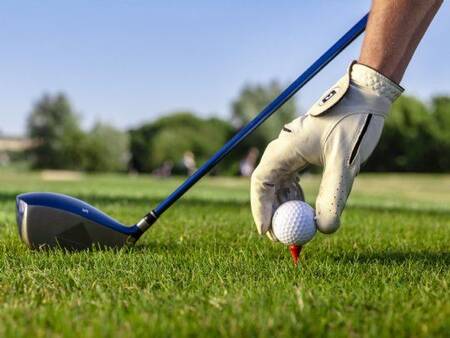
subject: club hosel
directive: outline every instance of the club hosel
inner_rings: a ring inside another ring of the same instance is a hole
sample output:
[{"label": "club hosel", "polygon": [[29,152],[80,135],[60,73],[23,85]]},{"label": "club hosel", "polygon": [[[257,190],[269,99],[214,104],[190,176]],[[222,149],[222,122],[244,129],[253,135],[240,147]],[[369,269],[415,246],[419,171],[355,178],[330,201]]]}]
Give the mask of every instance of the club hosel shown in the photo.
[{"label": "club hosel", "polygon": [[157,217],[154,211],[149,212],[144,218],[139,221],[136,225],[141,231],[143,233],[147,230],[156,222],[157,218]]}]

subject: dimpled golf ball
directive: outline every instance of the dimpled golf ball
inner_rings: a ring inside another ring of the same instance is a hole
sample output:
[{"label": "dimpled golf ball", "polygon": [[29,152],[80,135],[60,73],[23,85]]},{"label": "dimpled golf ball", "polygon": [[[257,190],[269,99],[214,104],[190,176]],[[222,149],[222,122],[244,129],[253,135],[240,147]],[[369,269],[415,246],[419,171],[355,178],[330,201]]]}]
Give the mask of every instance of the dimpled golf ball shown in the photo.
[{"label": "dimpled golf ball", "polygon": [[272,221],[272,231],[276,238],[282,243],[288,245],[303,245],[312,239],[316,232],[316,226],[314,218],[314,210],[310,205],[305,202],[297,200],[293,200],[281,204],[275,212]]}]

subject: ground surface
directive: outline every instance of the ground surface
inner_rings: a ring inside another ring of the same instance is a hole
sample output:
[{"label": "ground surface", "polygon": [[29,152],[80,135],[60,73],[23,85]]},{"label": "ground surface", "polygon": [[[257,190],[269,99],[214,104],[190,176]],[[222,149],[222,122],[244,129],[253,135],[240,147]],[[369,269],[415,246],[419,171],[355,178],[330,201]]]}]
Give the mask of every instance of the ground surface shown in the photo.
[{"label": "ground surface", "polygon": [[[415,337],[446,336],[450,330],[450,270],[450,176],[390,175],[360,175],[343,220],[343,227],[333,236],[318,235],[304,250],[301,269],[293,269],[286,248],[257,236],[249,212],[247,181],[235,179],[207,179],[199,185],[163,217],[151,231],[133,249],[74,253],[29,251],[19,240],[15,223],[14,198],[17,193],[36,190],[65,192],[84,199],[124,222],[133,223],[177,185],[177,180],[157,180],[147,177],[106,176],[72,177],[73,181],[48,181],[52,175],[20,174],[4,171],[0,175],[0,337],[45,337],[157,336],[296,337],[317,335],[338,337],[383,336],[411,336]],[[313,202],[318,184],[317,176],[309,176],[304,179],[308,200]]]}]

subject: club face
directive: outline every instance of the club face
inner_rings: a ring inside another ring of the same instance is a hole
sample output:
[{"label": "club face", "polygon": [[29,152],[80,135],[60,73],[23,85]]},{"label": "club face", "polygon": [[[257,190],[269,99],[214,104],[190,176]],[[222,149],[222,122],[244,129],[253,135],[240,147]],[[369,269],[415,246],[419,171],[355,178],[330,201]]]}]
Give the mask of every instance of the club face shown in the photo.
[{"label": "club face", "polygon": [[93,247],[103,248],[107,247],[118,248],[130,243],[134,243],[141,234],[140,229],[135,226],[125,226],[97,209],[82,201],[62,194],[46,193],[29,193],[16,196],[16,212],[18,228],[20,237],[30,248],[37,249],[58,247],[70,250],[81,250]]}]

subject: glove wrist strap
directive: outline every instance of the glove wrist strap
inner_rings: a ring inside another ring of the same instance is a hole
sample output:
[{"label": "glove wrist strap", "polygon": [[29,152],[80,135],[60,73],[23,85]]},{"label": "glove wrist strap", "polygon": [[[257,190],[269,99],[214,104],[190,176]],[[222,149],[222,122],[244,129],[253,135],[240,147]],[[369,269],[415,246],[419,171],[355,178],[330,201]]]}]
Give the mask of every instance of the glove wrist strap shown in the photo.
[{"label": "glove wrist strap", "polygon": [[351,82],[367,90],[369,90],[375,94],[386,98],[393,102],[401,95],[404,90],[403,88],[385,76],[373,69],[365,65],[357,63],[353,63],[351,67]]}]

